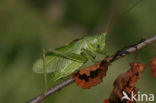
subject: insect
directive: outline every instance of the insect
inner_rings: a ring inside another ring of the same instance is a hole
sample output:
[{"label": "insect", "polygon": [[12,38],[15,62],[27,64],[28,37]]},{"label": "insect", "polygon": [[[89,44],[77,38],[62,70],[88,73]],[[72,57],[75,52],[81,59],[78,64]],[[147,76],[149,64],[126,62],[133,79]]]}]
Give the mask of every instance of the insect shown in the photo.
[{"label": "insect", "polygon": [[[53,80],[57,80],[65,77],[71,74],[75,71],[77,70],[84,64],[89,60],[96,64],[96,56],[95,54],[97,53],[106,55],[105,49],[105,45],[106,31],[105,33],[101,33],[91,36],[87,36],[81,39],[77,40],[74,41],[59,48],[52,50],[54,49],[50,49],[46,54],[45,61],[46,69],[46,73],[52,73],[52,78]],[[33,71],[37,73],[44,73],[43,63],[43,59],[41,58],[34,63],[33,67]]]}]

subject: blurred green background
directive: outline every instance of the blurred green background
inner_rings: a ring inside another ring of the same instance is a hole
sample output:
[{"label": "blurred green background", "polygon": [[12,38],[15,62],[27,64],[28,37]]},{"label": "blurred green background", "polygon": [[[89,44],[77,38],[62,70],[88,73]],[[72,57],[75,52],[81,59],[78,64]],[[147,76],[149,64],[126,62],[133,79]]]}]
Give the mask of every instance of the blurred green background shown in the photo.
[{"label": "blurred green background", "polygon": [[[137,2],[136,0],[75,0],[0,0],[0,103],[24,103],[36,96],[44,91],[44,80],[43,75],[37,74],[32,71],[32,66],[35,60],[42,55],[42,48],[56,48],[74,39],[89,35],[95,35],[93,34],[104,32],[107,27],[109,21],[110,15],[114,15],[111,21],[112,24],[121,14]],[[146,38],[156,34],[156,0],[145,0],[131,10],[120,20],[113,26],[108,34],[107,39],[107,49],[110,55],[111,54],[123,47],[127,45],[133,44],[137,42],[142,38]],[[102,103],[104,99],[108,98],[112,90],[113,86],[113,82],[118,75],[126,71],[130,68],[129,63],[134,61],[135,54],[132,54],[117,61],[112,64],[107,73],[107,77],[105,77],[102,83],[97,86],[92,88],[88,90],[84,90],[78,87],[74,83],[65,88],[51,96],[42,103]],[[141,93],[152,93],[156,95],[156,80],[151,76],[151,72],[148,68],[148,64],[150,60],[156,53],[156,49],[152,49],[151,45],[140,50],[141,57],[140,62],[147,64],[147,67],[141,78],[137,83],[137,87],[138,87]],[[57,83],[53,83],[48,77],[48,87],[52,87],[52,86]]]}]

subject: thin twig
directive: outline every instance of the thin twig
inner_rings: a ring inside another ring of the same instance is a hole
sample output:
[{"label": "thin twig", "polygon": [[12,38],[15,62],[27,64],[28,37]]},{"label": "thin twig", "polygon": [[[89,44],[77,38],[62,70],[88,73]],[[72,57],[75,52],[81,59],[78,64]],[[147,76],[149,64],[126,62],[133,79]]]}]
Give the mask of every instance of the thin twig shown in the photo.
[{"label": "thin twig", "polygon": [[[115,54],[104,59],[105,60],[108,62],[114,62],[116,60],[120,59],[120,58],[125,56],[133,52],[135,52],[135,51],[140,49],[147,45],[152,43],[152,42],[156,41],[156,35],[152,37],[147,39],[144,41],[138,43],[132,46],[131,46],[125,50],[123,51],[122,49],[121,52],[117,53],[119,54],[117,56],[115,52]],[[49,96],[56,92],[65,87],[75,81],[74,80],[72,77],[68,79],[55,86],[50,89],[44,94],[38,95],[40,96],[38,96],[34,98],[28,102],[26,103],[40,103],[42,100],[47,98]],[[43,99],[43,95],[44,95],[44,97]]]},{"label": "thin twig", "polygon": [[[54,93],[68,85],[73,82],[74,82],[74,79],[72,78],[70,78],[68,79],[53,87],[48,90],[45,94],[41,94],[38,96],[34,98],[28,102],[26,103],[40,103],[41,101],[49,96]],[[43,97],[44,97],[44,98],[43,99]]]}]

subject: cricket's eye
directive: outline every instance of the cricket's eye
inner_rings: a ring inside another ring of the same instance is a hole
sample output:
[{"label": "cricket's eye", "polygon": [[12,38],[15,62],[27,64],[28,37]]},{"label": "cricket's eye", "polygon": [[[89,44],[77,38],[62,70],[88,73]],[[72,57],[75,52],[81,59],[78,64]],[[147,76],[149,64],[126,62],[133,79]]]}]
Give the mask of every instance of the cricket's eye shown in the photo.
[{"label": "cricket's eye", "polygon": [[84,52],[79,53],[82,55],[84,55]]},{"label": "cricket's eye", "polygon": [[100,45],[98,43],[97,48],[100,49]]}]

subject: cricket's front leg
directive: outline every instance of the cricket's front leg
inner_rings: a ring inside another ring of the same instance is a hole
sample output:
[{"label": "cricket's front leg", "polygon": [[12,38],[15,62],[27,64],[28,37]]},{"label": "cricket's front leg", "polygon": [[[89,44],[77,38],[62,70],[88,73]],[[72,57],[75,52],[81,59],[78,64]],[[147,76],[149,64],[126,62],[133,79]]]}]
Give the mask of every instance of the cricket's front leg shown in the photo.
[{"label": "cricket's front leg", "polygon": [[82,54],[87,58],[93,62],[93,63],[97,64],[96,60],[96,56],[95,53],[94,53],[90,51],[85,49],[81,49],[82,52],[80,53]]},{"label": "cricket's front leg", "polygon": [[100,50],[96,52],[99,54],[101,54],[107,57],[109,56],[108,52],[106,50],[100,51]]}]

